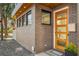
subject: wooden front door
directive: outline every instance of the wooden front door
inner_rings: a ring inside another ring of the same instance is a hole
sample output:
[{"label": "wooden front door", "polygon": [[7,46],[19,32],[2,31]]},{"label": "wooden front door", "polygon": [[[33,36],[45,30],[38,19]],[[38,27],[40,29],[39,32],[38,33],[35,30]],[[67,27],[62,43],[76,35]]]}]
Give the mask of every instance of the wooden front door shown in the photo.
[{"label": "wooden front door", "polygon": [[55,32],[54,30],[55,34],[55,42],[54,40],[55,44],[55,49],[59,50],[60,51],[64,52],[65,47],[69,46],[68,45],[68,16],[69,18],[68,13],[68,8],[66,7],[67,8],[63,8],[58,10],[54,12],[54,18],[55,24],[54,22]]}]

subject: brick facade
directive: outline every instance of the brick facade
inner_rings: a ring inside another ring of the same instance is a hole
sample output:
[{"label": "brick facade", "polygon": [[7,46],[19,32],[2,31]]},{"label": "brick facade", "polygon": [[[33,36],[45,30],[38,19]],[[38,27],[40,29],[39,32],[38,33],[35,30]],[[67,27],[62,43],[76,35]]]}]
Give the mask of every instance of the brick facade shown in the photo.
[{"label": "brick facade", "polygon": [[[53,24],[54,26],[53,21],[53,14],[52,14],[51,21],[51,25],[42,25],[41,22],[41,9],[43,9],[51,11],[51,13],[53,13],[53,11],[64,7],[67,6],[69,6],[69,15],[68,24],[73,23],[75,23],[76,25],[76,29],[77,27],[77,8],[77,4],[73,3],[75,4],[63,4],[51,9],[40,5],[36,5],[36,10],[35,8],[36,13],[34,14],[36,14],[35,18],[36,16],[35,23],[35,28],[36,36],[35,34],[36,40],[35,38],[36,44],[35,43],[36,47],[35,46],[37,54],[39,52],[45,51],[53,48]],[[68,32],[69,34],[68,33],[68,38],[69,42],[72,42],[77,45],[77,29],[76,30],[75,32]],[[46,45],[48,46],[45,46]]]}]

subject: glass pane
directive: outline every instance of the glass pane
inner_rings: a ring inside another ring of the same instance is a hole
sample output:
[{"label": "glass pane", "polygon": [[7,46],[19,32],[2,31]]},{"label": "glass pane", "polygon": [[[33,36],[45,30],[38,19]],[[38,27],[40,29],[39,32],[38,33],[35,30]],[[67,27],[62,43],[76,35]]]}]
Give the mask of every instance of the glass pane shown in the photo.
[{"label": "glass pane", "polygon": [[17,28],[18,26],[18,18],[17,20]]},{"label": "glass pane", "polygon": [[22,26],[24,26],[24,14],[22,17]]},{"label": "glass pane", "polygon": [[66,32],[66,27],[57,27],[57,32]]},{"label": "glass pane", "polygon": [[49,16],[42,17],[43,21],[42,19],[42,23],[49,24],[50,24],[50,16]]},{"label": "glass pane", "polygon": [[65,25],[66,24],[66,20],[57,20],[57,25]]},{"label": "glass pane", "polygon": [[28,16],[29,21],[31,18],[32,20],[32,15],[30,13]]},{"label": "glass pane", "polygon": [[56,34],[56,38],[59,39],[66,39],[66,34]]},{"label": "glass pane", "polygon": [[21,25],[21,18],[17,19],[19,20],[19,28]]},{"label": "glass pane", "polygon": [[32,15],[31,11],[30,11],[26,13],[26,25],[31,24],[32,24]]},{"label": "glass pane", "polygon": [[59,45],[65,47],[65,41],[57,41],[57,45]]},{"label": "glass pane", "polygon": [[20,26],[22,26],[22,16],[20,19]]},{"label": "glass pane", "polygon": [[66,17],[66,13],[61,13],[63,14],[60,14],[56,17],[58,18],[62,18]]},{"label": "glass pane", "polygon": [[28,17],[28,24],[32,24],[32,14],[29,14]]},{"label": "glass pane", "polygon": [[42,11],[42,23],[45,24],[50,24],[50,13],[48,12]]},{"label": "glass pane", "polygon": [[25,18],[26,15],[24,13],[24,27],[26,24],[26,16]]}]

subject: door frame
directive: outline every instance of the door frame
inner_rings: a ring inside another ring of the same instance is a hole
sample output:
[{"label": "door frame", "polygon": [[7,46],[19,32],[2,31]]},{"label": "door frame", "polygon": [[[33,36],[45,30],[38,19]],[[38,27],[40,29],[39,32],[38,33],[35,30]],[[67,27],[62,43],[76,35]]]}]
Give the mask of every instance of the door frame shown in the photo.
[{"label": "door frame", "polygon": [[[59,11],[61,11],[65,9],[67,9],[68,11],[67,12],[68,16],[68,20],[69,20],[69,8],[70,7],[67,6],[63,7],[53,11],[53,48],[56,49],[55,44],[56,44],[55,41],[55,13]],[[69,21],[67,21],[67,22],[68,22]],[[69,44],[69,41],[68,42]],[[68,45],[68,44],[67,43],[67,45]]]}]

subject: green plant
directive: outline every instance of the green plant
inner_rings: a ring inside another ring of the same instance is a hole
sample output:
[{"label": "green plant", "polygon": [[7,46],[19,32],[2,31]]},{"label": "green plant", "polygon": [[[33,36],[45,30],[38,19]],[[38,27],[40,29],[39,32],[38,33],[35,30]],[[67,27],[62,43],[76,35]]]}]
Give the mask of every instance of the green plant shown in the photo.
[{"label": "green plant", "polygon": [[77,54],[77,50],[78,50],[75,44],[72,43],[71,42],[67,48],[66,46],[65,53],[67,53],[71,55],[76,56]]},{"label": "green plant", "polygon": [[13,27],[9,27],[7,30],[8,33],[12,33],[13,31]]},{"label": "green plant", "polygon": [[[6,3],[2,4],[1,2],[0,6],[0,10],[1,14],[0,12],[1,16],[1,20],[3,21],[3,24],[1,24],[5,26],[4,31],[6,39],[8,35],[7,28],[8,28],[7,24],[9,20],[12,20],[11,15],[15,7],[15,4],[13,3]],[[2,30],[3,30],[3,26],[2,25]],[[2,31],[1,32],[3,35],[3,31]],[[3,36],[1,36],[2,38],[3,41]],[[11,32],[11,30],[8,31]]]}]

